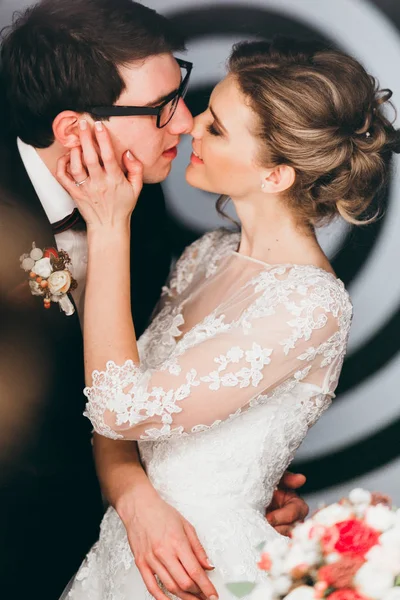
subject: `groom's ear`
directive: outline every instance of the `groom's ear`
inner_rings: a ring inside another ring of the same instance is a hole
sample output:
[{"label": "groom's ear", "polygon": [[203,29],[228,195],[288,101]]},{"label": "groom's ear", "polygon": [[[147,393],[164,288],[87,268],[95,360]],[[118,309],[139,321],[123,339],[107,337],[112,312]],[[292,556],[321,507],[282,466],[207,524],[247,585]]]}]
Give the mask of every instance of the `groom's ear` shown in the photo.
[{"label": "groom's ear", "polygon": [[54,120],[52,126],[54,135],[57,142],[66,148],[70,149],[74,147],[80,146],[79,129],[79,120],[83,118],[83,115],[74,111],[67,110],[58,114]]}]

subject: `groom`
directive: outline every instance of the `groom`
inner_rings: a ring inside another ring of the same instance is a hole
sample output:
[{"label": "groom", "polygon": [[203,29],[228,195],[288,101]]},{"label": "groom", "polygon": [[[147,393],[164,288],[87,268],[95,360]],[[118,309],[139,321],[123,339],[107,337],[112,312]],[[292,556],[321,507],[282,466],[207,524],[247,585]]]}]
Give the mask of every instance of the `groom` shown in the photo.
[{"label": "groom", "polygon": [[[104,117],[119,156],[129,148],[143,164],[146,184],[132,218],[132,309],[138,336],[145,328],[169,271],[171,255],[166,228],[164,199],[159,184],[168,175],[180,136],[191,129],[193,119],[182,98],[182,88],[164,108],[171,120],[137,114],[137,107],[159,107],[174,89],[163,71],[153,72],[146,66],[145,57],[184,50],[184,43],[169,21],[147,8],[129,0],[44,0],[24,13],[6,34],[1,52],[0,211],[0,391],[0,580],[1,598],[56,600],[98,534],[103,509],[98,480],[107,499],[116,509],[124,523],[141,573],[148,569],[146,560],[155,552],[173,553],[173,545],[185,544],[198,566],[206,566],[206,557],[194,533],[187,535],[188,525],[174,509],[162,501],[147,478],[139,462],[136,444],[94,437],[95,473],[88,421],[82,417],[84,380],[81,325],[83,317],[86,264],[86,235],[77,218],[73,201],[54,177],[58,158],[80,143],[76,124],[83,113],[89,122]],[[71,269],[79,287],[71,293],[76,312],[68,317],[54,305],[46,311],[40,298],[32,296],[18,257],[31,251],[33,241],[39,248],[50,247],[66,250],[72,261]],[[307,507],[294,493],[283,489],[277,492],[268,519],[283,531],[289,523],[306,515]],[[286,488],[300,487],[303,476],[286,476]],[[126,114],[109,119],[115,105],[132,107]],[[182,590],[177,582],[176,594],[182,597],[185,591],[198,593],[195,583]],[[96,116],[94,107],[108,107],[103,117]],[[191,65],[181,65],[183,79]]]}]

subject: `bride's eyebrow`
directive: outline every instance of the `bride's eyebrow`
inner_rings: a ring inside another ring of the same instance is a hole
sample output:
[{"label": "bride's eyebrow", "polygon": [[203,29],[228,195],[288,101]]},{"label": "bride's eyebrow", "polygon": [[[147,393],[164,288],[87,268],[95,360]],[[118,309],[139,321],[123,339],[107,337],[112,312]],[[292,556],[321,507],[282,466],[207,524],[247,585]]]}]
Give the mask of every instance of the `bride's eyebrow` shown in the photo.
[{"label": "bride's eyebrow", "polygon": [[217,125],[220,129],[226,133],[228,133],[227,130],[222,123],[214,111],[211,105],[209,105],[209,109]]}]

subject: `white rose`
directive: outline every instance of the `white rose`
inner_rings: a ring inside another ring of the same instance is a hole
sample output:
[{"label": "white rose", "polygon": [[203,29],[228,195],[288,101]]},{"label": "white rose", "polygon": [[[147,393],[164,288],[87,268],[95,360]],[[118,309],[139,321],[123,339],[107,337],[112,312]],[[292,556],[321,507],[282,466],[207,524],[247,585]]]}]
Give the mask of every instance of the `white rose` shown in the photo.
[{"label": "white rose", "polygon": [[400,549],[400,527],[396,522],[396,526],[382,533],[379,539],[380,544],[385,547],[392,547],[398,550]]},{"label": "white rose", "polygon": [[49,277],[48,281],[50,293],[55,295],[59,295],[67,293],[71,285],[71,274],[66,270],[62,271],[56,271],[52,273]]},{"label": "white rose", "polygon": [[372,506],[368,507],[365,514],[365,520],[368,525],[376,530],[384,532],[394,526],[396,521],[396,517],[394,513],[385,505],[379,504],[380,505]]},{"label": "white rose", "polygon": [[311,566],[315,565],[319,562],[320,556],[319,552],[314,549],[307,549],[302,546],[297,545],[292,547],[289,553],[284,562],[284,572],[289,573],[294,569],[302,565]]},{"label": "white rose", "polygon": [[264,582],[266,583],[258,584],[251,593],[249,597],[252,600],[273,600],[274,597],[271,585],[269,582]]},{"label": "white rose", "polygon": [[320,526],[320,523],[316,526],[312,519],[307,519],[309,520],[295,526],[292,530],[291,536],[292,540],[303,542],[307,541],[311,539],[311,534],[313,531],[313,538],[315,537],[319,539],[321,538],[324,532],[324,528]]},{"label": "white rose", "polygon": [[272,563],[272,565],[269,571],[270,576],[273,578],[277,578],[284,574],[285,574],[284,565],[284,559],[282,558],[275,558]]},{"label": "white rose", "polygon": [[400,587],[398,586],[394,587],[383,597],[383,600],[400,600]]},{"label": "white rose", "polygon": [[36,296],[40,296],[43,295],[43,290],[39,284],[35,281],[34,280],[30,280],[29,283],[32,295]]},{"label": "white rose", "polygon": [[42,259],[43,255],[43,251],[39,248],[34,247],[30,253],[30,257],[35,261]]},{"label": "white rose", "polygon": [[369,505],[371,501],[372,497],[371,493],[368,491],[361,488],[355,488],[350,492],[349,497],[350,501],[354,504],[365,504]]},{"label": "white rose", "polygon": [[394,581],[393,575],[390,571],[379,568],[375,568],[367,562],[359,569],[355,576],[354,581],[360,593],[370,598],[379,600],[393,587]]},{"label": "white rose", "polygon": [[35,261],[27,255],[20,257],[21,263],[21,267],[24,271],[28,272],[31,271],[35,264]]},{"label": "white rose", "polygon": [[263,551],[268,553],[273,561],[274,560],[280,557],[284,557],[287,553],[289,549],[289,540],[282,537],[278,537],[266,543]]},{"label": "white rose", "polygon": [[391,572],[393,576],[395,576],[400,573],[400,547],[396,548],[392,546],[386,546],[377,545],[370,549],[370,551],[365,555],[368,562],[373,568],[386,570]]},{"label": "white rose", "polygon": [[296,588],[289,593],[285,598],[287,600],[315,600],[315,591],[313,587],[303,585]]},{"label": "white rose", "polygon": [[36,262],[36,263],[32,269],[32,270],[35,274],[44,278],[48,278],[51,274],[52,273],[52,269],[51,265],[50,258],[43,258]]},{"label": "white rose", "polygon": [[356,517],[360,519],[364,519],[365,514],[367,510],[370,506],[370,504],[356,504],[358,505],[353,505],[353,509]]},{"label": "white rose", "polygon": [[345,505],[340,505],[339,503],[335,503],[322,509],[315,514],[313,518],[314,522],[320,523],[328,527],[340,522],[350,519],[353,515],[353,511],[352,507]]},{"label": "white rose", "polygon": [[272,582],[273,588],[275,595],[279,596],[283,596],[288,593],[292,584],[293,583],[291,578],[285,575],[281,575],[283,576],[278,577]]}]

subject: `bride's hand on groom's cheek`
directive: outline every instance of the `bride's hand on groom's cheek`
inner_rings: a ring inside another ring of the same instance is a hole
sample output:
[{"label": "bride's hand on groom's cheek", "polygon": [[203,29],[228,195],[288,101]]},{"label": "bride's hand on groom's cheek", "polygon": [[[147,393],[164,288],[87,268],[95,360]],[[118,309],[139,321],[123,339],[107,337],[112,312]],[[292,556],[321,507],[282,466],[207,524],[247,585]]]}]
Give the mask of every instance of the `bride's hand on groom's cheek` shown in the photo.
[{"label": "bride's hand on groom's cheek", "polygon": [[282,478],[277,490],[274,493],[272,501],[266,512],[266,516],[269,523],[282,535],[289,535],[294,524],[305,519],[309,511],[307,503],[294,491],[303,486],[306,479],[304,475],[291,473],[287,471]]},{"label": "bride's hand on groom's cheek", "polygon": [[128,149],[123,155],[122,160],[126,175],[117,160],[110,136],[105,125],[101,122],[96,122],[92,127],[88,121],[82,119],[79,123],[80,146],[73,147],[70,152],[58,159],[56,175],[58,180],[69,193],[76,203],[79,210],[89,228],[124,225],[130,221],[131,214],[135,207],[143,185],[143,169],[141,164]]}]

